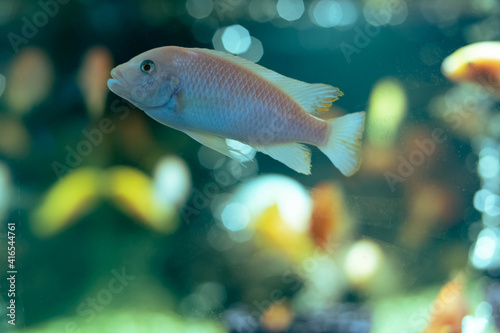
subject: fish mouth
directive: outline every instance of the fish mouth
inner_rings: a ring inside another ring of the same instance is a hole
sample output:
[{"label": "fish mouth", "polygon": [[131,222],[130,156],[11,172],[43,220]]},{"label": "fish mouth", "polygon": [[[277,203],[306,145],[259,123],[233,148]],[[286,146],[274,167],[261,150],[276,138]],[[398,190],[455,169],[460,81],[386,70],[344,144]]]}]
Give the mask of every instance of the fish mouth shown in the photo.
[{"label": "fish mouth", "polygon": [[123,83],[124,82],[123,78],[119,72],[118,72],[115,67],[111,72],[111,79],[108,79],[107,84],[109,89],[116,94],[122,97],[123,97],[123,93],[125,92],[125,87]]}]

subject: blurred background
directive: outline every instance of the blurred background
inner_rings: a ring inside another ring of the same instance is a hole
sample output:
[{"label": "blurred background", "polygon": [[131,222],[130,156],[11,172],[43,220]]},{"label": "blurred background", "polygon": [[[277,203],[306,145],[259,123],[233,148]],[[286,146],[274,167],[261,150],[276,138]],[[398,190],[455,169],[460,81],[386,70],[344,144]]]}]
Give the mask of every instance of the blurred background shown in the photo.
[{"label": "blurred background", "polygon": [[[498,0],[147,0],[143,1],[45,0],[0,0],[0,253],[0,331],[21,330],[28,332],[401,332],[499,332],[500,316],[500,180],[499,114],[500,66],[498,42],[480,43],[500,39],[500,4]],[[363,165],[354,177],[344,178],[318,150],[314,148],[312,176],[299,175],[266,155],[258,154],[254,161],[242,165],[202,146],[182,133],[161,125],[108,90],[106,83],[112,68],[149,49],[169,45],[215,49],[236,54],[284,75],[310,83],[326,83],[340,88],[344,94],[323,117],[330,118],[357,111],[367,111]],[[15,229],[15,326],[9,323],[10,282],[8,250],[13,225]],[[469,43],[471,48],[453,53]],[[442,61],[452,53],[446,66]]]}]

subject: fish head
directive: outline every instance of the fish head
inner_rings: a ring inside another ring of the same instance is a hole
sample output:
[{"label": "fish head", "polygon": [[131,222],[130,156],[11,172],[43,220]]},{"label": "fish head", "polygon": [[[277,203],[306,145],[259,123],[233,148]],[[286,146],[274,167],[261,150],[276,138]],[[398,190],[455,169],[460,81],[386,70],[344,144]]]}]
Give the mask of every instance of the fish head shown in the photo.
[{"label": "fish head", "polygon": [[171,99],[179,90],[181,83],[172,57],[166,56],[161,48],[145,52],[118,66],[111,71],[111,78],[107,83],[110,90],[119,96],[127,100],[139,108],[145,111],[152,109],[160,108],[168,104]]}]

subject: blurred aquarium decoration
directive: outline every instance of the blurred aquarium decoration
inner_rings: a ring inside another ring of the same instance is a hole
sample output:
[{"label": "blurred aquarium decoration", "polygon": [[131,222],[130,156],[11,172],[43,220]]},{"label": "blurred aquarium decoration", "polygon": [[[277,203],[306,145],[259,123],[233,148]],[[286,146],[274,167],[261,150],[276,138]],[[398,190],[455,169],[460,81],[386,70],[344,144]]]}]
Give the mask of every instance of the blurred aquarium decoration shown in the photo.
[{"label": "blurred aquarium decoration", "polygon": [[[0,332],[21,331],[29,333],[155,332],[426,333],[500,333],[500,0],[57,0],[0,0]],[[235,54],[286,76],[309,83],[326,83],[340,88],[344,94],[322,117],[327,119],[358,111],[368,112],[363,139],[363,164],[353,177],[345,177],[314,147],[312,175],[299,174],[260,152],[252,162],[241,164],[150,118],[145,113],[109,91],[106,84],[112,68],[145,51],[167,45],[213,49]]]}]

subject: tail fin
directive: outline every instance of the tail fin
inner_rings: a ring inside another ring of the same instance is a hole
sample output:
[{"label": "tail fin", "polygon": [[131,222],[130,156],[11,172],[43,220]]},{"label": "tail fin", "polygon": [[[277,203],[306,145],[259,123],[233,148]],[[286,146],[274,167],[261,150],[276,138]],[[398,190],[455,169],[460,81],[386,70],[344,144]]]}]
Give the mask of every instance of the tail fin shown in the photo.
[{"label": "tail fin", "polygon": [[361,153],[362,148],[361,144],[361,140],[364,127],[365,113],[363,112],[358,112],[356,113],[350,114],[328,121],[331,131],[326,145],[318,147],[345,176],[351,176],[359,169],[362,160]]}]

